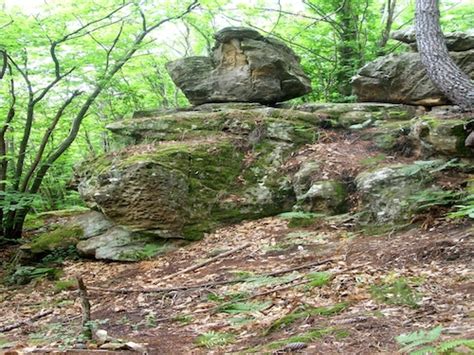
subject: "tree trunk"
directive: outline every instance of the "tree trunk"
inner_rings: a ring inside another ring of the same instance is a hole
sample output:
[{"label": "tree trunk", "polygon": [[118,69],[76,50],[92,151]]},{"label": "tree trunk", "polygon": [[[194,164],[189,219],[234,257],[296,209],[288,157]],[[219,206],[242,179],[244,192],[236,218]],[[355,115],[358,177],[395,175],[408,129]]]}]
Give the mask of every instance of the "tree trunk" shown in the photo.
[{"label": "tree trunk", "polygon": [[358,22],[357,15],[354,13],[351,0],[344,0],[342,4],[338,1],[336,6],[338,11],[337,16],[340,23],[340,42],[337,47],[339,59],[339,67],[336,74],[336,79],[338,82],[338,88],[341,95],[347,96],[351,95],[352,90],[352,86],[350,82],[352,77],[360,66],[361,62],[360,53],[357,49],[358,45]]},{"label": "tree trunk", "polygon": [[422,63],[426,68],[429,77],[435,85],[439,89],[444,93],[449,100],[458,105],[465,110],[472,110],[474,107],[474,83],[453,61],[450,57],[445,43],[439,20],[440,16],[438,4],[438,0],[416,0],[416,13],[415,17],[416,23],[416,37],[418,50],[420,54]]}]

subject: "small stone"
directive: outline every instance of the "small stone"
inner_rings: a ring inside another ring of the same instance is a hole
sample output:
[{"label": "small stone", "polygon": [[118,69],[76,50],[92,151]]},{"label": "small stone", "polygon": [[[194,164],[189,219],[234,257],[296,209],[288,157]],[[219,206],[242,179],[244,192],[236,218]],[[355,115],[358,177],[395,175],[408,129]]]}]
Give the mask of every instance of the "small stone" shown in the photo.
[{"label": "small stone", "polygon": [[102,329],[98,329],[95,333],[95,334],[97,338],[97,342],[101,344],[105,343],[108,339],[108,333],[107,331]]},{"label": "small stone", "polygon": [[146,347],[142,344],[137,343],[133,342],[128,342],[124,344],[128,349],[133,350],[142,354],[148,353]]}]

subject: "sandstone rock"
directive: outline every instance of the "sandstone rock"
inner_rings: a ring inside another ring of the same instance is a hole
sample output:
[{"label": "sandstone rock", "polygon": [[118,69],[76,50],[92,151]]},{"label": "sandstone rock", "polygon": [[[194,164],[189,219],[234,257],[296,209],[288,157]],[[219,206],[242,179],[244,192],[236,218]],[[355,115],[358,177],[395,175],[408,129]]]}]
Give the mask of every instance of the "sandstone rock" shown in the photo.
[{"label": "sandstone rock", "polygon": [[[469,50],[474,49],[474,30],[463,32],[452,32],[444,34],[445,42],[449,51],[465,51]],[[414,28],[408,28],[410,29],[394,31],[391,35],[392,38],[396,40],[409,45],[412,49],[417,50],[416,43],[416,36]]]},{"label": "sandstone rock", "polygon": [[280,168],[289,154],[303,144],[314,142],[317,137],[317,127],[320,115],[307,112],[262,107],[245,110],[214,108],[212,112],[194,111],[180,112],[170,115],[132,119],[113,124],[110,128],[118,134],[135,138],[139,144],[85,163],[81,171],[80,193],[89,206],[99,209],[116,224],[132,232],[152,234],[164,238],[177,238],[196,239],[221,224],[276,214],[291,209],[295,201],[295,194],[289,177],[283,175]]},{"label": "sandstone rock", "polygon": [[215,34],[216,43],[211,57],[188,57],[171,62],[167,64],[167,69],[174,82],[183,92],[192,104],[198,105],[203,103],[224,102],[256,102],[269,104],[287,100],[307,94],[312,90],[309,78],[305,75],[299,63],[299,59],[290,48],[280,41],[262,36],[256,31],[246,28],[228,27]]},{"label": "sandstone rock", "polygon": [[[418,53],[404,53],[400,54],[393,54],[379,58],[361,68],[357,76],[354,77],[352,82],[354,94],[357,96],[359,101],[366,102],[377,102],[398,103],[414,105],[433,106],[443,105],[448,103],[448,99],[432,84],[431,80],[427,77],[425,68],[422,64]],[[451,57],[461,68],[466,73],[472,78],[474,78],[474,50],[462,52],[451,52]]]}]

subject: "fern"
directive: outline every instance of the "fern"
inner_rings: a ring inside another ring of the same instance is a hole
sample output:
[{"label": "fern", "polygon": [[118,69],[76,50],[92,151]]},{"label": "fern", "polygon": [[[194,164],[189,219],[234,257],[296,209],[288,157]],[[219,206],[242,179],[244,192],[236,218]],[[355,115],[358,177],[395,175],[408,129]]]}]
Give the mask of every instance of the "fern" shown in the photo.
[{"label": "fern", "polygon": [[442,343],[436,348],[436,351],[442,353],[447,352],[451,350],[453,350],[459,346],[463,345],[466,346],[471,349],[474,349],[474,340],[472,339],[456,339],[452,340],[449,340]]},{"label": "fern", "polygon": [[441,334],[443,327],[439,326],[427,332],[422,330],[406,334],[402,334],[396,338],[397,342],[404,346],[401,350],[403,352],[408,352],[422,345],[428,344],[433,342],[437,340]]},{"label": "fern", "polygon": [[429,331],[420,331],[406,334],[402,334],[396,338],[398,343],[404,346],[399,352],[409,352],[410,355],[444,354],[450,354],[455,349],[460,346],[465,346],[471,349],[474,349],[474,340],[470,339],[455,339],[442,342],[438,345],[435,344],[439,338],[443,329],[441,325]]}]

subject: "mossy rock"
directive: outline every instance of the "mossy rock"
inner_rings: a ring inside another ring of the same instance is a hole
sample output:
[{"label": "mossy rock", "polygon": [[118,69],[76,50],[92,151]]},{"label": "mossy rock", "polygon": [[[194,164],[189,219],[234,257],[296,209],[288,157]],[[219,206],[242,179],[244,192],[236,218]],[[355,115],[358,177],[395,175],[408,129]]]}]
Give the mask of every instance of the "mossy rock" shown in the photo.
[{"label": "mossy rock", "polygon": [[413,106],[397,104],[375,103],[325,103],[323,104],[311,103],[297,106],[296,109],[310,112],[325,115],[327,119],[333,122],[333,126],[347,128],[353,125],[361,124],[369,120],[373,122],[381,120],[409,120],[416,116],[416,108]]},{"label": "mossy rock", "polygon": [[219,109],[215,110],[211,108],[186,111],[180,111],[168,114],[135,118],[114,122],[106,127],[117,135],[126,138],[125,143],[132,141],[139,143],[154,141],[187,140],[213,136],[220,132],[238,136],[242,138],[250,136],[251,141],[258,134],[271,138],[286,141],[297,142],[302,140],[306,143],[308,139],[315,139],[315,129],[320,119],[321,115],[295,110],[289,110],[265,107],[251,107],[239,109],[226,105],[221,105]]},{"label": "mossy rock", "polygon": [[361,197],[364,212],[367,216],[369,221],[378,224],[398,224],[410,219],[413,213],[418,207],[417,202],[411,197],[424,189],[431,189],[434,178],[434,171],[442,166],[445,162],[441,160],[436,160],[432,161],[418,161],[412,164],[387,166],[373,170],[360,173],[356,178],[357,189]]},{"label": "mossy rock", "polygon": [[56,249],[66,249],[71,246],[75,246],[83,234],[83,229],[79,226],[59,226],[58,228],[46,233],[41,234],[32,241],[29,245],[29,250],[34,254],[41,254],[46,253],[52,251]]},{"label": "mossy rock", "polygon": [[465,147],[465,143],[468,133],[465,128],[468,124],[473,122],[473,118],[448,118],[426,115],[417,119],[413,126],[412,133],[415,136],[423,143],[426,149],[435,153],[447,156],[456,157],[474,157],[473,152],[469,148]]},{"label": "mossy rock", "polygon": [[[298,145],[284,142],[278,139],[265,138],[251,147],[242,147],[239,142],[227,136],[215,136],[211,139],[183,142],[170,142],[153,145],[136,146],[132,149],[127,149],[99,158],[84,165],[79,189],[86,202],[92,207],[100,209],[109,219],[133,232],[149,232],[164,238],[182,238],[195,240],[222,224],[272,215],[291,209],[295,199],[291,184],[279,171],[279,167],[286,158]],[[252,156],[250,164],[243,158]],[[302,138],[307,133],[301,133]]]}]

